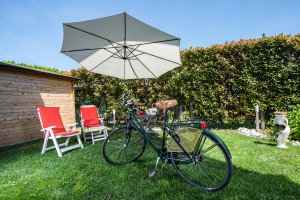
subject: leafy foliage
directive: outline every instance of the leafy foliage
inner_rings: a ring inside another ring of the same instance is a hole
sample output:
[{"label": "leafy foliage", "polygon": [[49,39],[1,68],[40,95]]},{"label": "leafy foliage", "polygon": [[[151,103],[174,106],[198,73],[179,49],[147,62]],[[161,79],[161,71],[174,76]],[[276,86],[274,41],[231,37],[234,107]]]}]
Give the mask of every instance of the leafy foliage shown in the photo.
[{"label": "leafy foliage", "polygon": [[[272,118],[272,113],[277,110],[289,110],[288,106],[299,104],[300,100],[300,34],[293,36],[280,35],[273,37],[263,37],[259,39],[242,40],[204,48],[189,49],[181,52],[182,66],[168,72],[156,79],[149,80],[148,91],[148,107],[154,106],[157,100],[177,99],[181,105],[188,107],[192,103],[196,116],[207,117],[213,122],[224,124],[229,122],[235,125],[242,123],[254,122],[254,105],[259,105],[261,111],[265,113],[267,122]],[[102,116],[110,118],[113,109],[117,110],[117,118],[124,118],[125,111],[120,101],[122,93],[129,91],[133,99],[140,102],[146,102],[146,89],[144,80],[123,80],[89,72],[83,68],[71,70],[70,75],[80,78],[76,84],[76,107],[85,104],[96,104]],[[31,66],[22,63],[18,65],[60,73],[67,73],[55,69],[39,66]],[[8,63],[15,64],[14,61],[4,61]]]},{"label": "leafy foliage", "polygon": [[[300,34],[293,36],[289,36],[279,35],[275,37],[263,37],[259,39],[242,40],[221,45],[216,45],[206,48],[199,48],[184,50],[181,54],[182,66],[170,71],[156,79],[150,80],[148,88],[149,92],[149,106],[152,107],[157,100],[177,99],[181,105],[189,106],[192,102],[196,115],[210,118],[212,121],[222,123],[228,122],[236,124],[243,123],[249,121],[254,121],[254,105],[259,104],[260,110],[266,113],[266,119],[269,120],[273,112],[277,110],[287,110],[289,105],[294,105],[300,102],[300,75],[299,71],[300,61]],[[71,71],[72,75],[82,79],[78,82],[83,84],[82,90],[76,91],[76,105],[78,106],[84,103],[92,103],[100,106],[100,110],[111,116],[112,109],[116,109],[120,116],[124,115],[124,111],[120,102],[121,94],[126,91],[130,91],[134,99],[145,102],[145,87],[144,80],[130,80],[126,81],[102,75],[90,73],[83,68]]]},{"label": "leafy foliage", "polygon": [[289,121],[289,125],[291,129],[291,131],[290,138],[296,140],[300,141],[300,105],[294,105],[296,106],[291,106],[291,111],[288,112],[287,117]]},{"label": "leafy foliage", "polygon": [[[82,67],[82,68],[70,70],[72,76],[80,78],[76,84],[78,87],[76,91],[76,95],[75,104],[78,111],[80,106],[86,104],[91,104],[96,105],[99,109],[99,113],[108,120],[112,115],[112,111],[116,110],[118,120],[124,119],[126,111],[121,101],[121,97],[124,92],[129,91],[133,100],[141,102],[145,102],[145,91],[144,80],[124,80],[90,72]],[[153,88],[150,86],[150,90]],[[153,85],[150,83],[149,85]]]},{"label": "leafy foliage", "polygon": [[292,37],[280,35],[275,37],[247,40],[242,40],[238,42],[227,43],[224,45],[215,45],[208,48],[202,48],[190,49],[182,52],[182,66],[179,68],[168,73],[164,77],[170,79],[164,87],[166,94],[172,94],[185,104],[193,102],[198,113],[210,117],[212,120],[222,122],[226,121],[238,123],[249,120],[254,121],[254,105],[258,104],[261,110],[266,112],[268,119],[273,111],[278,110],[286,110],[288,105],[293,105],[300,101],[300,91],[299,93],[300,77],[299,71],[300,53],[299,44],[300,34]]},{"label": "leafy foliage", "polygon": [[66,71],[60,70],[56,68],[44,67],[45,66],[30,65],[23,63],[16,63],[16,62],[12,60],[13,61],[8,61],[4,60],[1,62],[9,64],[16,65],[29,68],[41,70],[51,72],[57,73],[65,75],[70,75],[70,73]]}]

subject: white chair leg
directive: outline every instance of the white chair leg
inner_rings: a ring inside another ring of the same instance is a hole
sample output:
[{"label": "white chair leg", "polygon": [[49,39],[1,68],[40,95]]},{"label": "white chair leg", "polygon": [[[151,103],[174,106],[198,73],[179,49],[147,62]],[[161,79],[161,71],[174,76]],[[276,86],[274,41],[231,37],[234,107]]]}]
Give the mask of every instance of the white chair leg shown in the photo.
[{"label": "white chair leg", "polygon": [[81,148],[85,148],[84,147],[81,140],[79,135],[76,135],[79,145],[80,143]]},{"label": "white chair leg", "polygon": [[94,136],[93,131],[90,131],[93,145],[94,145]]},{"label": "white chair leg", "polygon": [[105,138],[109,137],[108,136],[108,133],[106,128],[105,127],[104,132]]},{"label": "white chair leg", "polygon": [[44,154],[46,150],[47,144],[49,137],[49,133],[47,132],[45,136],[42,150],[42,154]]},{"label": "white chair leg", "polygon": [[65,146],[68,146],[70,138],[71,137],[68,137],[65,143]]},{"label": "white chair leg", "polygon": [[62,154],[57,141],[55,137],[56,136],[52,137],[53,142],[56,150],[59,157],[62,157]]}]

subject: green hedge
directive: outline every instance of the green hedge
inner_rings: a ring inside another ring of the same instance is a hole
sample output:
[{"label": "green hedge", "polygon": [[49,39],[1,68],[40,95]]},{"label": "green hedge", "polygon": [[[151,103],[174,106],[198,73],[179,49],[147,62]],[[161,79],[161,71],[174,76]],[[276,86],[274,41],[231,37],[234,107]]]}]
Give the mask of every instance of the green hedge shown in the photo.
[{"label": "green hedge", "polygon": [[289,105],[293,105],[300,102],[300,76],[299,72],[300,56],[300,35],[290,36],[279,35],[275,37],[264,38],[227,43],[223,45],[216,45],[206,48],[202,48],[190,49],[182,52],[182,66],[163,76],[165,79],[169,79],[164,88],[165,93],[172,94],[185,104],[193,102],[198,113],[209,117],[222,123],[227,121],[236,123],[249,120],[253,120],[254,114],[254,105],[259,104],[261,111],[265,111],[267,119],[271,112],[278,110],[287,110]]},{"label": "green hedge", "polygon": [[[254,105],[259,105],[261,113],[265,115],[263,119],[267,121],[272,117],[272,113],[277,110],[284,110],[289,111],[288,106],[295,105],[300,103],[300,76],[299,72],[300,60],[300,34],[292,36],[279,35],[275,37],[263,37],[259,39],[242,40],[221,45],[216,45],[206,48],[201,48],[189,49],[181,52],[182,64],[183,65],[149,82],[149,106],[153,105],[158,100],[171,99],[175,98],[183,105],[188,106],[192,103],[197,116],[205,116],[214,121],[222,124],[226,122],[232,123],[238,125],[241,123],[254,122]],[[124,115],[125,111],[120,103],[121,94],[125,91],[129,90],[137,101],[145,101],[145,91],[144,80],[132,80],[126,81],[97,74],[92,74],[81,68],[82,69],[72,70],[73,75],[81,78],[80,82],[85,84],[82,89],[77,91],[77,105],[84,103],[92,103],[97,105],[101,108],[101,112],[111,116],[112,109],[116,109],[120,116]]]},{"label": "green hedge", "polygon": [[[254,122],[254,105],[260,105],[260,112],[264,114],[262,119],[269,121],[274,111],[279,110],[289,111],[289,107],[300,103],[300,34],[292,36],[280,35],[273,37],[263,37],[259,39],[242,40],[235,42],[226,43],[222,45],[214,45],[210,47],[189,49],[181,52],[182,66],[179,67],[163,75],[157,79],[149,81],[149,104],[150,108],[156,101],[175,98],[179,101],[180,105],[185,105],[188,109],[190,104],[192,103],[197,116],[205,116],[218,123],[231,123],[237,125],[244,123]],[[113,109],[117,110],[118,117],[124,117],[125,111],[120,101],[121,96],[124,91],[131,91],[132,98],[138,101],[146,101],[144,80],[123,80],[89,72],[83,68],[71,70],[73,76],[81,78],[77,84],[83,86],[76,90],[76,108],[83,104],[96,104],[100,109],[100,113],[108,118],[111,114]],[[27,66],[25,63],[21,66]]]}]

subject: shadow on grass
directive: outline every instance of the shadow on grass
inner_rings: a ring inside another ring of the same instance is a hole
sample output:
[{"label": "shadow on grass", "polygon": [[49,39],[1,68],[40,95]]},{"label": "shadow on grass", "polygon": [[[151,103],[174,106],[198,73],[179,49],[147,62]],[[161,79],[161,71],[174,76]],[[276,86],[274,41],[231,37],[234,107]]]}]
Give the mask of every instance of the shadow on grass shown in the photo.
[{"label": "shadow on grass", "polygon": [[[156,183],[148,178],[148,172],[154,168],[156,157],[155,153],[149,148],[147,148],[144,155],[136,162],[128,165],[120,166],[114,166],[106,163],[102,156],[101,151],[103,142],[98,142],[93,145],[84,142],[85,148],[68,152],[61,158],[58,157],[55,151],[51,151],[41,156],[42,140],[38,140],[31,142],[4,148],[0,148],[0,199],[16,199],[24,197],[28,198],[45,199],[250,199],[297,199],[300,195],[300,184],[293,182],[287,177],[280,174],[274,170],[274,174],[263,174],[258,172],[259,167],[253,171],[234,166],[234,171],[232,180],[226,188],[218,192],[208,192],[185,183],[176,173],[171,164],[167,165]],[[162,163],[158,166],[161,167]]]},{"label": "shadow on grass", "polygon": [[255,144],[259,144],[271,146],[276,146],[278,145],[270,142],[264,142],[254,141]]},{"label": "shadow on grass", "polygon": [[[152,189],[149,195],[144,196],[145,194],[140,197],[151,199],[151,196],[158,196],[164,193],[170,194],[167,197],[178,197],[175,199],[193,199],[197,198],[204,199],[208,198],[211,199],[282,199],[297,199],[300,195],[300,184],[290,181],[289,178],[282,175],[270,174],[263,174],[234,166],[233,176],[231,181],[225,189],[215,192],[209,192],[192,186],[184,182],[177,174],[170,163],[162,173],[156,184],[150,185]],[[154,167],[154,162],[150,166],[149,170]],[[140,167],[145,167],[139,162]],[[146,179],[148,177],[142,176],[140,177]]]}]

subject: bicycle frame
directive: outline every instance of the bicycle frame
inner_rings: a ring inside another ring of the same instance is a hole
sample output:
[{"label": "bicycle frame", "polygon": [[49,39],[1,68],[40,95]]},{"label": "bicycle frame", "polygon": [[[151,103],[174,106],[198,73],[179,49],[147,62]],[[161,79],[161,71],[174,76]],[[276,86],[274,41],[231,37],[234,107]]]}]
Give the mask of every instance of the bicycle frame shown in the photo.
[{"label": "bicycle frame", "polygon": [[[157,154],[155,168],[149,172],[149,177],[153,178],[156,173],[159,161],[164,162],[157,176],[159,177],[165,165],[171,163],[178,174],[183,180],[192,185],[210,191],[217,191],[223,189],[229,182],[232,176],[233,169],[231,159],[231,155],[225,143],[218,136],[208,129],[206,129],[206,124],[207,120],[198,118],[192,120],[182,121],[179,108],[174,106],[178,105],[176,100],[162,101],[156,104],[158,108],[164,110],[164,120],[162,128],[163,133],[162,137],[153,137],[154,131],[150,132],[151,125],[142,123],[139,119],[146,119],[150,120],[156,118],[156,116],[141,116],[135,114],[135,110],[139,110],[135,106],[136,104],[126,98],[127,92],[122,97],[125,106],[129,108],[129,113],[126,118],[126,126],[123,126],[111,133],[104,142],[103,147],[103,155],[105,160],[109,163],[115,165],[127,164],[136,161],[144,153],[147,142]],[[170,116],[172,108],[174,111],[173,120]]]},{"label": "bicycle frame", "polygon": [[[163,126],[163,134],[162,143],[161,147],[157,147],[157,145],[149,135],[141,124],[137,119],[134,114],[132,110],[130,110],[130,113],[126,120],[127,128],[132,127],[136,128],[141,134],[142,136],[146,141],[153,149],[157,154],[157,155],[161,157],[163,162],[165,160],[167,155],[166,146],[166,139],[169,134],[174,140],[177,144],[187,156],[190,160],[191,161],[193,161],[193,158],[186,150],[177,140],[175,134],[173,134],[174,129],[173,131],[172,127],[169,127],[167,114],[168,110],[168,108],[165,112],[165,118]],[[188,124],[183,124],[185,125],[189,125],[193,123],[186,123]],[[199,141],[198,140],[197,146],[199,145]],[[176,126],[177,125],[173,126],[176,127]],[[193,124],[195,123],[194,121]]]}]

